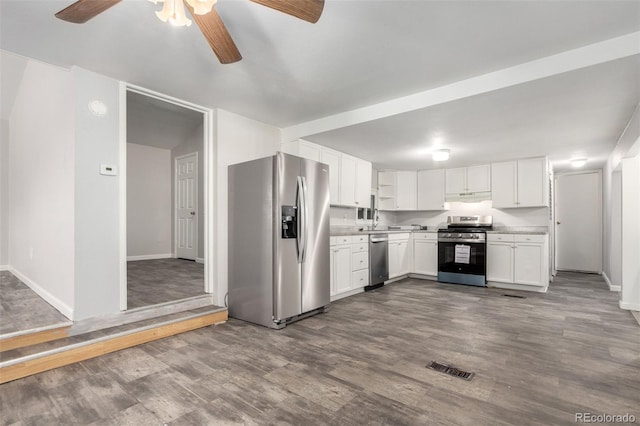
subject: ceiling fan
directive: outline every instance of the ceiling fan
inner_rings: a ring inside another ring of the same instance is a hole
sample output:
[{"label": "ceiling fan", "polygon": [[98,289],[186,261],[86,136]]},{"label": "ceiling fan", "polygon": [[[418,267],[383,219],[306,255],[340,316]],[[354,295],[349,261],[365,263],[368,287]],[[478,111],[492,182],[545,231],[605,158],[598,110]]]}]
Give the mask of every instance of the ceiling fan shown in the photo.
[{"label": "ceiling fan", "polygon": [[[242,59],[241,55],[220,17],[212,6],[217,0],[150,0],[155,3],[165,1],[165,7],[162,12],[157,12],[158,17],[162,20],[171,20],[176,18],[176,12],[181,13],[183,3],[188,10],[221,63],[225,64],[236,62]],[[324,0],[249,0],[254,2],[312,23],[317,22],[323,12]],[[54,15],[58,18],[71,23],[84,23],[113,6],[122,0],[79,0]],[[173,16],[162,15],[168,10]],[[187,18],[186,23],[181,25],[191,25]]]}]

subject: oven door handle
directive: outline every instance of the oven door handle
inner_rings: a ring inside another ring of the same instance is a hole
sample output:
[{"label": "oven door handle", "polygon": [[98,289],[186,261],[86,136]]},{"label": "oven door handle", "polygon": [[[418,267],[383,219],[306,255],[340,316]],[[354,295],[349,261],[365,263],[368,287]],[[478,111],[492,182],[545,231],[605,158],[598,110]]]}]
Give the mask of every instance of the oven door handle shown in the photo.
[{"label": "oven door handle", "polygon": [[439,243],[458,243],[477,244],[484,245],[486,242],[486,240],[482,240],[474,239],[470,240],[466,239],[448,239],[444,240],[438,240]]}]

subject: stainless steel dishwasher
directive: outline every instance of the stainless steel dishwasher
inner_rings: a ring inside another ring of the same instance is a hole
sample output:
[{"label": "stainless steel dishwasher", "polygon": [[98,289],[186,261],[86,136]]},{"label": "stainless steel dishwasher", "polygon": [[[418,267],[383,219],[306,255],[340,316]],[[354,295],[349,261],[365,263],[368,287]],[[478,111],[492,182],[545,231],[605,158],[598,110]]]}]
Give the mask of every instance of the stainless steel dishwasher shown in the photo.
[{"label": "stainless steel dishwasher", "polygon": [[370,234],[369,239],[369,256],[370,276],[369,285],[365,287],[365,292],[379,287],[383,285],[385,281],[389,279],[388,258],[388,234]]}]

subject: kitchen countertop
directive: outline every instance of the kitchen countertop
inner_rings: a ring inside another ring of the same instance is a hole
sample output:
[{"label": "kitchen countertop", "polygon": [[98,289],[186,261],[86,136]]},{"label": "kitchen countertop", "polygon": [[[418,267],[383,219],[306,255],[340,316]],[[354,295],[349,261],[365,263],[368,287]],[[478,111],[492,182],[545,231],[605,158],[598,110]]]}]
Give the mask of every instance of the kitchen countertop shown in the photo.
[{"label": "kitchen countertop", "polygon": [[[361,227],[335,227],[330,229],[330,236],[358,235],[363,234],[394,233],[434,233],[438,231],[438,227],[434,227],[430,227],[426,230],[416,230],[407,229],[403,230],[391,229],[392,230],[384,229],[368,230]],[[486,232],[494,234],[498,233],[544,235],[548,234],[548,227],[530,227],[520,226],[516,227],[498,226],[494,226],[493,229]]]}]

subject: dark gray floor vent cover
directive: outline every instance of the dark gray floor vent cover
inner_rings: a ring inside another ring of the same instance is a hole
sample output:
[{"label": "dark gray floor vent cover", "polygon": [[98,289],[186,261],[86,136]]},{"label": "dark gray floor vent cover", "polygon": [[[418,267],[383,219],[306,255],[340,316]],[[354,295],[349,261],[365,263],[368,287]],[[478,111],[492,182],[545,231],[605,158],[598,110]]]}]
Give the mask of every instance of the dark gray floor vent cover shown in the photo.
[{"label": "dark gray floor vent cover", "polygon": [[428,365],[426,367],[434,370],[440,372],[447,374],[451,376],[464,379],[470,382],[475,375],[475,373],[471,372],[467,372],[454,367],[438,363],[438,362],[433,361]]},{"label": "dark gray floor vent cover", "polygon": [[506,297],[518,298],[523,299],[527,297],[520,295],[504,294],[502,295]]}]

